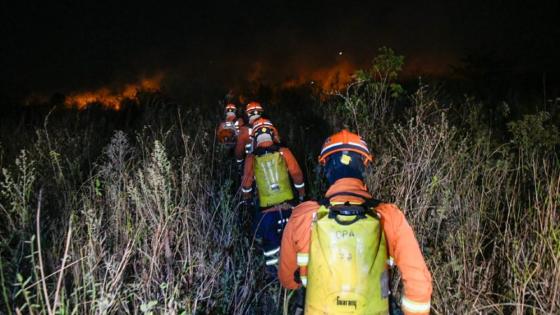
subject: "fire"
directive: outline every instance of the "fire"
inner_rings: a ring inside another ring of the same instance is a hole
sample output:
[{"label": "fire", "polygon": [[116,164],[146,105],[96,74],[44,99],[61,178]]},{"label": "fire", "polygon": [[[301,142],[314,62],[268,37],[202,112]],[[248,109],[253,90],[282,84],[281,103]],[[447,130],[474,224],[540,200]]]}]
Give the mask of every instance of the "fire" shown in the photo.
[{"label": "fire", "polygon": [[314,83],[318,81],[323,91],[338,91],[344,89],[352,80],[353,75],[356,70],[355,66],[347,61],[343,61],[331,67],[327,68],[318,69],[311,74],[311,78]]},{"label": "fire", "polygon": [[297,77],[286,80],[282,86],[286,88],[294,87],[306,84],[316,85],[320,87],[322,91],[328,92],[339,91],[345,87],[352,81],[352,77],[356,69],[355,65],[345,60],[343,60],[329,67],[324,67],[316,69],[301,69]]},{"label": "fire", "polygon": [[96,90],[72,93],[67,96],[65,100],[65,105],[68,107],[75,107],[81,110],[86,108],[92,104],[100,104],[107,109],[112,109],[117,111],[121,109],[121,105],[124,100],[135,100],[139,91],[155,91],[159,90],[163,75],[160,74],[153,77],[140,79],[138,82],[126,84],[118,89],[106,87],[103,87]]}]

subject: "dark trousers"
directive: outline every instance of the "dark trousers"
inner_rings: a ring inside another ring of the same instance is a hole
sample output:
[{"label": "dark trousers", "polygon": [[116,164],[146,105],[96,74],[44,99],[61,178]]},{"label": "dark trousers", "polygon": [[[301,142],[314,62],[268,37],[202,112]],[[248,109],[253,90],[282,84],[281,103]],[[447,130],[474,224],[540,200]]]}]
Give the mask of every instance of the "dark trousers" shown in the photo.
[{"label": "dark trousers", "polygon": [[283,230],[292,212],[292,209],[267,211],[263,208],[255,217],[253,227],[256,239],[260,241],[265,261],[267,273],[275,279],[276,279],[279,254]]}]

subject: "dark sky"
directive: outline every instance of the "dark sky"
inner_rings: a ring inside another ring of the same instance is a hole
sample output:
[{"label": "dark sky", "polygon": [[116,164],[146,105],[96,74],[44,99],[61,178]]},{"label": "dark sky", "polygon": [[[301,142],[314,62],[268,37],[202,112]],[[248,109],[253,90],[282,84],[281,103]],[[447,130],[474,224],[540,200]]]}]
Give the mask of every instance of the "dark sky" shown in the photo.
[{"label": "dark sky", "polygon": [[1,2],[2,42],[1,48],[2,93],[18,95],[32,92],[45,93],[93,88],[117,82],[128,82],[139,76],[164,71],[168,77],[187,82],[191,80],[232,84],[248,77],[260,64],[263,77],[281,80],[302,68],[328,67],[343,58],[358,66],[367,65],[380,46],[388,46],[405,55],[414,72],[438,72],[470,54],[490,54],[507,60],[512,68],[525,72],[559,71],[560,1],[526,1],[523,5],[504,0],[492,1],[435,0],[426,1],[203,1],[174,4],[157,1],[151,3],[112,1],[103,5],[98,1],[68,1],[25,1]]}]

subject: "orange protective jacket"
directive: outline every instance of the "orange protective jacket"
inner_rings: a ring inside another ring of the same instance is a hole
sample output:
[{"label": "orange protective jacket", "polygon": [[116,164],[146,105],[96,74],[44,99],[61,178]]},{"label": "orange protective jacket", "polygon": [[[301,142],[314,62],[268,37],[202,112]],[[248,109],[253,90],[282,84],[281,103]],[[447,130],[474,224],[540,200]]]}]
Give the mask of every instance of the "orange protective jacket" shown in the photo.
[{"label": "orange protective jacket", "polygon": [[[280,147],[279,150],[285,161],[294,186],[297,190],[300,197],[303,197],[305,194],[305,188],[303,174],[299,165],[296,159],[290,149],[286,147]],[[244,169],[244,173],[242,181],[242,186],[243,198],[246,199],[250,198],[252,190],[252,186],[254,179],[254,158],[255,158],[253,154],[249,154],[245,160]]]},{"label": "orange protective jacket", "polygon": [[[430,301],[432,292],[432,279],[421,252],[413,231],[402,212],[393,204],[381,203],[376,209],[381,218],[381,222],[388,244],[389,254],[401,272],[404,289],[402,307],[405,314],[429,314]],[[320,207],[319,203],[312,201],[307,201],[297,206],[293,211],[284,231],[281,246],[279,266],[279,278],[282,285],[290,289],[295,289],[301,286],[295,279],[295,272],[298,271],[297,258],[297,253],[309,253],[312,221],[313,215]],[[365,185],[361,180],[352,178],[344,178],[337,181],[330,187],[325,196],[332,202],[363,202],[371,197]],[[330,195],[342,192],[348,192],[360,195],[365,199],[354,196],[338,195],[329,199]]]}]

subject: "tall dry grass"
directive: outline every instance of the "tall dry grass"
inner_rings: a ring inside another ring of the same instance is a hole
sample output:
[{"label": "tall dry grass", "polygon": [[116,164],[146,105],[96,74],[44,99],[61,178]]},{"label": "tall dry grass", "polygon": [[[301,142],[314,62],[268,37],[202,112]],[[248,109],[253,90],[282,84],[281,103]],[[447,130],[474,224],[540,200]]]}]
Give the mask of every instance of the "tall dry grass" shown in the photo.
[{"label": "tall dry grass", "polygon": [[47,127],[38,129],[33,147],[22,150],[14,164],[3,166],[1,216],[6,225],[1,234],[1,266],[2,312],[8,314],[102,314],[110,313],[153,314],[217,314],[267,312],[279,312],[281,290],[278,285],[266,283],[259,270],[264,264],[254,250],[254,241],[247,229],[251,214],[240,206],[235,173],[226,153],[213,145],[212,122],[192,118],[197,112],[190,112],[185,124],[181,114],[165,114],[163,125],[146,127],[135,132],[115,131],[99,157],[91,164],[89,173],[80,175],[80,163],[87,163],[78,148],[89,150],[84,134],[62,134]]},{"label": "tall dry grass", "polygon": [[[383,110],[395,104],[393,99],[385,98],[381,102],[363,94],[364,88],[352,89],[331,107],[358,108],[377,115],[364,114],[369,120],[356,120],[356,115],[350,111],[346,115],[334,117],[333,124],[340,126],[357,125],[366,139],[377,153],[375,166],[367,175],[367,184],[376,197],[396,203],[404,212],[414,229],[434,279],[434,288],[432,313],[439,314],[553,314],[560,312],[560,260],[560,213],[560,165],[557,150],[559,142],[556,128],[549,115],[539,114],[509,123],[512,142],[499,144],[493,134],[496,130],[484,125],[478,107],[456,110],[453,104],[442,104],[435,93],[422,86],[409,98],[407,113],[398,120],[391,118],[394,113],[368,110],[379,105]],[[451,117],[464,110],[464,116],[452,119],[462,124],[453,124]],[[395,290],[400,288],[398,275],[394,279]],[[469,117],[478,121],[466,123]]]},{"label": "tall dry grass", "polygon": [[[195,108],[183,113],[157,95],[145,95],[147,107],[121,121],[133,121],[137,124],[122,131],[104,131],[96,115],[74,121],[55,113],[15,144],[0,143],[0,193],[0,270],[1,312],[11,314],[275,314],[282,312],[286,294],[277,283],[266,283],[261,270],[263,264],[250,232],[251,212],[239,205],[237,176],[226,153],[214,145],[213,122],[205,112]],[[359,130],[376,153],[376,162],[367,175],[367,184],[377,198],[397,203],[413,226],[434,279],[433,314],[554,314],[560,312],[560,232],[559,217],[560,173],[556,123],[543,113],[509,123],[509,142],[498,141],[491,124],[482,122],[480,108],[469,103],[443,104],[437,94],[423,86],[410,96],[396,95],[407,106],[397,105],[389,79],[369,88],[367,77],[337,97],[309,109],[314,115],[294,115],[279,109],[273,118],[306,169],[309,192],[319,198],[325,187],[315,167],[317,152],[325,132],[345,125]],[[399,289],[398,273],[393,284]]]}]

